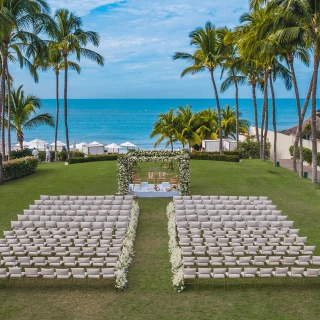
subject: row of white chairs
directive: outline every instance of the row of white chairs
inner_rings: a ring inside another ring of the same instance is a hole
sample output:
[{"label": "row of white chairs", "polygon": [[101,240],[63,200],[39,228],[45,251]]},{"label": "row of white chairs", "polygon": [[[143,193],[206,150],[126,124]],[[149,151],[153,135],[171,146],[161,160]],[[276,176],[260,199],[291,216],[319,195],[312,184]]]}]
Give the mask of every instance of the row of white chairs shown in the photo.
[{"label": "row of white chairs", "polygon": [[84,279],[88,280],[93,279],[115,279],[115,273],[114,268],[69,268],[65,269],[55,268],[41,268],[40,271],[36,268],[25,268],[23,269],[19,267],[10,267],[7,272],[7,269],[0,269],[0,279],[14,280],[15,279],[42,279],[40,280],[58,279],[65,280],[72,279],[73,281],[77,279]]},{"label": "row of white chairs", "polygon": [[273,278],[281,278],[285,280],[288,278],[293,278],[298,279],[309,278],[316,279],[317,283],[320,275],[320,269],[292,267],[261,268],[249,267],[243,268],[184,268],[183,271],[185,281],[193,280],[196,288],[197,288],[197,282],[200,280],[208,280],[211,287],[212,282],[218,280],[223,280],[225,287],[226,285],[226,280],[238,280],[241,288],[242,280],[251,278],[254,282],[259,278],[267,279],[271,280]]},{"label": "row of white chairs", "polygon": [[207,222],[209,221],[214,222],[235,221],[287,221],[289,217],[282,215],[259,215],[255,216],[249,215],[219,215],[215,216],[199,215],[183,215],[181,216],[177,215],[176,217],[176,221],[186,221]]},{"label": "row of white chairs", "polygon": [[88,230],[80,231],[76,230],[52,229],[40,229],[35,231],[29,230],[13,229],[15,230],[5,231],[4,232],[5,239],[0,239],[0,248],[2,245],[6,246],[6,239],[11,239],[18,238],[22,241],[29,241],[27,240],[21,240],[22,239],[36,239],[54,238],[58,239],[63,238],[78,238],[82,239],[93,238],[100,239],[123,238],[125,235],[126,230],[115,230],[117,231],[109,230],[104,231]]},{"label": "row of white chairs", "polygon": [[312,246],[307,246],[306,250],[302,250],[296,249],[296,246],[292,247],[280,245],[278,246],[269,246],[247,245],[231,247],[225,246],[224,247],[218,246],[194,245],[196,246],[188,245],[190,246],[181,246],[182,255],[206,255],[210,256],[227,255],[238,255],[236,256],[245,255],[257,255],[261,254],[280,255],[287,255],[308,254],[313,254],[315,250]]},{"label": "row of white chairs", "polygon": [[311,258],[308,256],[291,257],[285,256],[257,256],[233,257],[228,256],[224,257],[199,257],[183,256],[183,265],[189,267],[191,266],[206,267],[210,265],[215,266],[251,266],[249,265],[258,266],[263,266],[267,265],[272,266],[295,266],[293,265],[306,266],[311,265],[316,266],[320,266],[320,256],[314,256]]},{"label": "row of white chairs", "polygon": [[[258,235],[254,237],[234,237],[230,238],[226,237],[213,237],[209,236],[203,237],[179,237],[179,243],[185,245],[191,244],[196,245],[200,245],[205,244],[208,246],[226,246],[255,245],[261,246],[266,245],[296,245],[300,246],[304,245],[307,241],[307,237],[262,237]],[[314,248],[316,246],[309,246]]]},{"label": "row of white chairs", "polygon": [[54,211],[58,211],[58,213],[62,213],[64,211],[69,211],[67,212],[74,211],[77,215],[77,211],[81,210],[90,211],[106,210],[103,212],[108,213],[109,211],[113,212],[113,210],[127,210],[131,211],[132,206],[130,205],[94,205],[56,205],[52,206],[48,205],[42,205],[38,206],[29,206],[29,209],[24,209],[24,214],[34,214],[43,215],[47,212],[44,211],[48,211],[50,212]]},{"label": "row of white chairs", "polygon": [[53,247],[49,246],[37,246],[15,247],[0,247],[0,257],[11,256],[25,256],[23,255],[32,256],[49,256],[53,255],[58,256],[66,256],[70,255],[77,256],[104,256],[113,255],[117,256],[121,253],[122,243],[111,246],[108,244],[101,246],[91,247],[85,246],[72,247],[58,246]]},{"label": "row of white chairs", "polygon": [[178,229],[191,229],[214,230],[231,229],[235,231],[238,230],[251,228],[252,229],[279,229],[284,228],[286,229],[293,228],[294,224],[294,221],[258,221],[252,220],[254,221],[214,221],[216,222],[209,221],[205,222],[193,221],[177,221],[176,223]]},{"label": "row of white chairs", "polygon": [[178,236],[181,237],[205,237],[203,238],[210,237],[225,237],[229,238],[246,237],[259,237],[257,236],[266,237],[278,237],[282,238],[289,237],[294,237],[299,235],[300,229],[294,229],[290,228],[282,229],[277,228],[269,229],[264,228],[258,229],[255,228],[251,229],[229,230],[217,229],[213,230],[187,229],[178,229]]},{"label": "row of white chairs", "polygon": [[174,200],[174,205],[183,205],[202,204],[223,204],[230,205],[228,204],[237,205],[252,205],[270,205],[272,204],[272,200],[219,200],[205,199],[201,200]]},{"label": "row of white chairs", "polygon": [[[22,239],[13,238],[11,239],[6,239],[6,245],[0,247],[0,255],[2,248],[9,247],[13,248],[19,246],[23,247],[30,246],[46,246],[50,247],[59,246],[65,246],[67,247],[78,246],[82,247],[87,246],[91,246],[95,247],[100,246],[107,246],[119,244],[122,244],[123,237],[119,238],[111,238],[107,239],[95,238],[74,238],[67,237],[63,238],[44,238]],[[25,241],[29,239],[31,241]]]},{"label": "row of white chairs", "polygon": [[100,196],[79,196],[61,195],[57,196],[41,195],[40,198],[40,200],[133,200],[133,196],[131,195],[126,195],[122,196],[118,195],[116,196],[112,195]]},{"label": "row of white chairs", "polygon": [[190,215],[207,216],[229,215],[239,215],[244,216],[249,215],[253,216],[266,215],[278,215],[276,216],[282,215],[282,211],[280,210],[243,210],[225,209],[221,210],[201,209],[177,209],[175,210],[176,216],[186,216]]},{"label": "row of white chairs", "polygon": [[35,200],[35,202],[33,205],[29,205],[30,209],[35,209],[40,208],[44,206],[71,206],[75,205],[80,206],[90,206],[94,205],[98,206],[105,205],[113,206],[118,205],[122,206],[123,205],[129,205],[131,206],[133,201],[131,200]]},{"label": "row of white chairs", "polygon": [[126,229],[127,222],[71,222],[63,221],[65,222],[49,221],[11,221],[11,228],[18,229],[34,230],[37,229],[54,229],[77,230],[95,230],[122,229]]},{"label": "row of white chairs", "polygon": [[175,196],[173,197],[173,201],[180,200],[209,200],[207,199],[216,200],[268,200],[268,197],[266,196],[219,196],[215,195],[207,196],[197,195],[193,195],[191,196]]},{"label": "row of white chairs", "polygon": [[191,210],[197,210],[195,211],[202,210],[206,210],[204,211],[213,210],[246,210],[250,211],[259,210],[277,210],[277,206],[275,205],[223,205],[219,204],[213,205],[200,204],[196,205],[177,205],[175,206],[176,210],[186,210],[184,211]]},{"label": "row of white chairs", "polygon": [[126,215],[130,215],[131,211],[131,210],[126,209],[102,210],[86,210],[88,209],[83,210],[79,209],[80,210],[24,210],[24,215],[51,216],[57,215],[58,216],[67,216],[65,215],[72,216],[111,216]]},{"label": "row of white chairs", "polygon": [[119,221],[121,222],[125,222],[129,220],[129,215],[109,216],[97,216],[99,215],[94,216],[86,215],[82,216],[74,215],[66,215],[62,216],[58,215],[51,215],[53,216],[47,215],[43,216],[35,215],[18,215],[18,221],[54,221],[59,222],[63,221],[72,222],[115,222]]},{"label": "row of white chairs", "polygon": [[12,267],[16,266],[25,267],[33,267],[31,266],[40,267],[63,267],[82,266],[95,267],[116,266],[118,260],[117,256],[97,257],[84,257],[74,256],[52,257],[35,257],[21,256],[17,257],[6,256],[0,262],[0,267]]}]

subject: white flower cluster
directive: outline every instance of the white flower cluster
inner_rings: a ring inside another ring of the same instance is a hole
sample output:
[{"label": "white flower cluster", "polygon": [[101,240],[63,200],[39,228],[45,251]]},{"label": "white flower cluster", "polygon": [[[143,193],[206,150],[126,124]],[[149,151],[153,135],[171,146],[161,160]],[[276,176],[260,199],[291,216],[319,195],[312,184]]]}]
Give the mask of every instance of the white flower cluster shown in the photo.
[{"label": "white flower cluster", "polygon": [[129,194],[129,184],[132,180],[133,169],[138,162],[170,162],[177,161],[179,169],[179,177],[180,195],[190,195],[190,170],[189,166],[190,160],[190,155],[188,150],[174,151],[159,151],[153,150],[151,151],[132,151],[125,155],[118,157],[118,193],[124,195]]},{"label": "white flower cluster", "polygon": [[130,219],[127,228],[125,237],[123,241],[123,246],[115,268],[116,282],[115,287],[120,290],[124,290],[127,284],[127,275],[128,269],[132,261],[134,254],[134,244],[139,215],[139,206],[137,202],[133,202]]},{"label": "white flower cluster", "polygon": [[185,287],[184,285],[183,268],[182,251],[179,245],[177,240],[177,236],[175,216],[175,207],[172,201],[167,207],[168,226],[169,244],[169,249],[170,259],[172,274],[172,281],[174,288],[179,292],[183,291]]}]

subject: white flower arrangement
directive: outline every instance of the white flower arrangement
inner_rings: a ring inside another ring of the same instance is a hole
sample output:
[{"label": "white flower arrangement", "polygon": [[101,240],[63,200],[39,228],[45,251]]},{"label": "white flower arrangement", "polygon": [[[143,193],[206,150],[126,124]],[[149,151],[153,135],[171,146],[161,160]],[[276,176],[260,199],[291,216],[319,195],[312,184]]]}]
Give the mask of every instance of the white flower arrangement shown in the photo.
[{"label": "white flower arrangement", "polygon": [[117,263],[115,267],[115,273],[116,279],[115,288],[119,290],[124,290],[127,285],[127,275],[128,269],[133,259],[134,253],[134,243],[136,236],[136,231],[138,222],[139,214],[139,206],[137,202],[133,202],[130,219],[127,228],[121,252],[118,259]]},{"label": "white flower arrangement", "polygon": [[185,288],[184,284],[183,267],[182,251],[178,243],[177,238],[176,220],[175,215],[175,207],[172,201],[167,207],[168,226],[169,244],[169,250],[171,267],[172,275],[172,283],[174,287],[178,292],[182,292]]},{"label": "white flower arrangement", "polygon": [[150,151],[132,151],[125,155],[118,156],[118,193],[124,195],[129,194],[129,185],[132,181],[132,175],[134,172],[134,168],[138,162],[159,162],[157,161],[170,162],[177,161],[179,169],[179,175],[180,195],[190,195],[190,155],[188,150],[174,151],[160,151],[152,150]]}]

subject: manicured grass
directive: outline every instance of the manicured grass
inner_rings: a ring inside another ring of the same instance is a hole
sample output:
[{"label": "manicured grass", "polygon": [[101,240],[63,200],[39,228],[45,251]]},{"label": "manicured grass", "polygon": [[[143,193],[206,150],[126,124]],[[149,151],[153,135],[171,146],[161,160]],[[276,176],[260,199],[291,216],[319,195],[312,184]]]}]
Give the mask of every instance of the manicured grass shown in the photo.
[{"label": "manicured grass", "polygon": [[[287,286],[277,281],[273,285],[259,280],[256,289],[249,281],[241,291],[236,283],[230,283],[230,290],[224,290],[222,284],[216,285],[212,291],[203,283],[197,291],[192,288],[181,294],[174,292],[171,285],[171,275],[167,245],[167,222],[165,210],[170,199],[138,199],[141,210],[136,241],[134,262],[129,271],[129,288],[124,292],[115,292],[110,284],[101,289],[98,285],[69,287],[65,285],[54,288],[48,285],[41,288],[40,284],[36,282],[22,288],[20,284],[6,288],[0,282],[0,319],[318,319],[320,312],[320,288],[310,281],[302,284],[289,280]],[[239,163],[227,163],[208,161],[191,161],[191,186],[192,194],[214,195],[267,195],[291,219],[295,221],[295,226],[301,229],[300,234],[308,236],[308,243],[320,246],[320,191],[315,188],[308,179],[300,180],[294,173],[282,168],[274,168],[271,163],[250,160]],[[117,188],[116,175],[116,162],[100,162],[65,166],[61,164],[45,164],[40,166],[36,174],[18,181],[10,182],[0,188],[0,230],[9,230],[10,220],[14,220],[19,213],[42,194],[59,195],[57,194],[93,195],[114,194]],[[319,247],[316,253],[320,254]]]}]

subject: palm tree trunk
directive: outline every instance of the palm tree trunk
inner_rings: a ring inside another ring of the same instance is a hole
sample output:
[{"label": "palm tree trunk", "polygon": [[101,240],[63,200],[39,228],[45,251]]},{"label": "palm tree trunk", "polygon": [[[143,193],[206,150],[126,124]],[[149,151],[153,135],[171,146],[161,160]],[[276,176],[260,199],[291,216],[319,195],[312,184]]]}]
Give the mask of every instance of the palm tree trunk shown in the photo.
[{"label": "palm tree trunk", "polygon": [[69,142],[68,123],[68,115],[67,98],[67,94],[68,76],[68,70],[67,55],[64,55],[64,67],[65,71],[64,91],[64,117],[65,123],[66,139],[67,149],[68,159],[70,159],[70,151]]},{"label": "palm tree trunk", "polygon": [[[297,83],[293,61],[294,58],[292,53],[290,53],[288,57],[288,60],[290,69],[295,92],[297,108],[298,116],[298,126],[297,133],[303,132],[302,131],[302,125],[303,119],[302,121],[301,106],[299,92],[298,88]],[[303,135],[299,134],[300,150],[300,167],[299,174],[301,178],[303,175],[303,141],[302,136]],[[298,143],[297,142],[297,146],[295,142],[294,146],[293,163],[293,170],[297,172],[297,165],[296,161],[297,157],[297,147]]]},{"label": "palm tree trunk", "polygon": [[313,184],[318,182],[317,175],[317,122],[316,101],[316,95],[317,83],[318,73],[319,63],[318,56],[317,47],[315,44],[314,49],[314,71],[313,80],[312,93],[311,112],[311,116],[312,122],[311,120],[312,140],[312,180]]},{"label": "palm tree trunk", "polygon": [[8,97],[8,117],[7,115],[8,121],[8,128],[7,126],[8,133],[7,131],[8,139],[8,160],[10,160],[11,142],[11,89],[10,76],[8,68],[8,64],[7,66],[7,71],[6,69],[7,77]]},{"label": "palm tree trunk", "polygon": [[256,134],[256,139],[259,144],[260,144],[259,134],[258,123],[257,103],[256,96],[256,82],[254,82],[250,85],[252,85],[252,95],[253,99],[254,115],[255,122]]},{"label": "palm tree trunk", "polygon": [[238,99],[239,94],[238,85],[237,81],[236,81],[234,73],[233,72],[233,76],[235,88],[235,95],[236,113],[236,145],[238,148],[239,136],[239,106],[238,102],[239,98]]},{"label": "palm tree trunk", "polygon": [[17,139],[20,145],[20,149],[22,152],[23,148],[23,133],[20,131],[18,131],[17,134]]},{"label": "palm tree trunk", "polygon": [[5,42],[4,44],[3,42],[4,48],[2,52],[2,74],[1,78],[0,99],[0,106],[1,110],[0,114],[1,118],[1,126],[0,124],[1,133],[2,145],[1,143],[2,150],[0,156],[0,184],[1,186],[4,182],[3,161],[5,161],[5,137],[4,126],[5,120],[4,122],[5,110],[5,84],[6,74],[5,70],[7,70],[7,64],[8,46]]},{"label": "palm tree trunk", "polygon": [[269,80],[272,99],[272,118],[274,133],[274,164],[276,167],[277,159],[277,137],[276,118],[276,112],[275,95],[273,85],[273,80],[271,74],[270,75]]},{"label": "palm tree trunk", "polygon": [[3,47],[2,58],[2,70],[0,95],[1,99],[0,103],[1,105],[1,134],[2,146],[1,144],[2,150],[2,160],[4,161],[6,160],[5,143],[5,95],[6,79],[7,61],[8,51],[8,47],[7,43],[3,43],[4,49]]},{"label": "palm tree trunk", "polygon": [[[301,117],[302,125],[305,117],[305,116],[309,103],[311,95],[313,83],[313,75],[312,77],[308,91],[304,104],[301,114]],[[300,134],[299,127],[296,132],[295,140],[294,144],[293,161],[296,161],[297,157],[298,143],[299,145],[300,138]],[[300,163],[301,166],[303,171],[303,162],[302,164]],[[302,159],[301,156],[301,149],[300,152],[300,159]],[[310,135],[309,134],[307,139],[310,139]],[[302,152],[302,156],[303,158],[303,154]],[[302,134],[301,137],[302,139]],[[301,172],[301,169],[300,170]]]},{"label": "palm tree trunk", "polygon": [[56,77],[56,120],[55,137],[55,161],[57,161],[57,147],[58,131],[59,113],[59,70],[57,70],[55,71]]},{"label": "palm tree trunk", "polygon": [[[264,69],[264,99],[262,115],[261,130],[261,137],[260,150],[260,154],[261,160],[265,161],[266,159],[265,155],[266,151],[266,138],[268,127],[268,81],[269,73],[268,69]],[[265,128],[265,133],[264,130],[264,126]]]},{"label": "palm tree trunk", "polygon": [[219,100],[218,92],[215,81],[213,73],[213,70],[210,70],[211,80],[213,85],[215,96],[217,108],[218,117],[219,135],[219,151],[221,155],[222,153],[222,134],[221,117],[221,112]]}]

